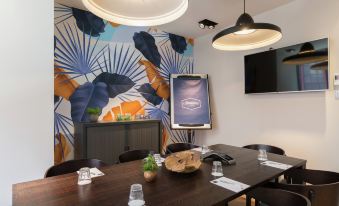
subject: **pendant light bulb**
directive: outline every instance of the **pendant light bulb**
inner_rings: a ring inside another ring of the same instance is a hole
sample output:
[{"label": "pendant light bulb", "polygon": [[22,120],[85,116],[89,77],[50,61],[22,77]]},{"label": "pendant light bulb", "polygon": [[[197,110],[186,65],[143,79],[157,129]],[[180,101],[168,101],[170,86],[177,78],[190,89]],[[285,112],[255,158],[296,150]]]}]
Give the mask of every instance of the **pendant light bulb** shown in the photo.
[{"label": "pendant light bulb", "polygon": [[280,40],[282,37],[281,29],[277,26],[272,24],[266,23],[255,23],[252,17],[247,13],[246,14],[245,0],[244,1],[244,11],[242,15],[238,19],[235,25],[222,31],[215,35],[212,42],[212,46],[217,49],[222,50],[235,51],[244,50],[248,50],[262,47],[270,45]]},{"label": "pendant light bulb", "polygon": [[245,35],[253,33],[257,30],[254,29],[245,29],[235,32],[234,33],[234,34],[239,35]]}]

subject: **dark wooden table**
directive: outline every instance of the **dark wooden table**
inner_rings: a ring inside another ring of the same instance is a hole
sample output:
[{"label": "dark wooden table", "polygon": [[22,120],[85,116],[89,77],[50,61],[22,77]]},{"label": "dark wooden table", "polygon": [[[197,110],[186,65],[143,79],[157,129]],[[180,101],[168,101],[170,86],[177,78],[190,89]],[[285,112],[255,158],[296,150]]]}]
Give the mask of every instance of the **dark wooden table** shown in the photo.
[{"label": "dark wooden table", "polygon": [[[250,185],[251,187],[239,193],[236,193],[217,186],[209,182],[214,179],[211,175],[211,163],[203,163],[200,170],[192,174],[177,174],[167,171],[163,166],[159,172],[156,182],[152,183],[146,183],[143,178],[143,174],[141,168],[141,161],[136,161],[107,167],[100,169],[106,174],[101,177],[93,178],[92,184],[81,186],[77,186],[77,174],[75,173],[28,182],[13,185],[13,205],[32,205],[36,206],[40,205],[47,206],[54,205],[58,206],[71,205],[127,205],[130,187],[133,183],[139,183],[143,185],[144,198],[147,206],[172,205],[194,206],[197,205],[205,206],[218,204],[232,200],[244,194],[248,191],[283,174],[285,171],[265,166],[261,166],[257,160],[258,151],[256,151],[220,144],[209,147],[216,151],[224,152],[235,158],[237,162],[234,166],[223,166],[224,176],[241,182]],[[299,159],[271,154],[267,154],[270,160],[293,165],[293,168],[302,167],[306,166],[306,161]]]}]

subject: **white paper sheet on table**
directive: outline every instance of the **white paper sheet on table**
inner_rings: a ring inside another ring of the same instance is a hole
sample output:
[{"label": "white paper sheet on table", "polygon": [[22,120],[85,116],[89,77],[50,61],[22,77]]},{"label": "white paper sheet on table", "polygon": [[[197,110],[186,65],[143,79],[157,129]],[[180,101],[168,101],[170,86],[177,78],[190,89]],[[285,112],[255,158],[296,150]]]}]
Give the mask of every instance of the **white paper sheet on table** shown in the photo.
[{"label": "white paper sheet on table", "polygon": [[[202,152],[202,147],[197,147],[199,148],[190,149],[196,151],[203,153]],[[214,151],[210,149],[206,149],[204,152],[205,153]]]},{"label": "white paper sheet on table", "polygon": [[269,166],[272,167],[284,170],[286,170],[292,167],[292,165],[285,164],[277,162],[271,161],[264,161],[266,162],[262,162],[261,165]]},{"label": "white paper sheet on table", "polygon": [[210,181],[211,183],[232,191],[235,192],[239,192],[249,187],[249,185],[233,180],[225,177],[220,177],[220,178]]},{"label": "white paper sheet on table", "polygon": [[[91,178],[100,177],[98,176],[102,176],[105,174],[98,169],[94,167],[95,168],[90,168],[90,172]],[[79,174],[79,171],[76,172]]]}]

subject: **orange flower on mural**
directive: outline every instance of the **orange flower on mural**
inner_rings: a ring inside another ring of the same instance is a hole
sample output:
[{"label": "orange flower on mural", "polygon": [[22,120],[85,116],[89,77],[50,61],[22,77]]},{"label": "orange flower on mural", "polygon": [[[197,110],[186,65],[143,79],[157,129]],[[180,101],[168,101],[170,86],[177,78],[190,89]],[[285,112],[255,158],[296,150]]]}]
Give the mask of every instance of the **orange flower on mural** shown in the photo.
[{"label": "orange flower on mural", "polygon": [[162,142],[161,146],[160,151],[165,154],[166,149],[167,145],[167,142],[169,138],[169,133],[168,135],[167,129],[163,128],[162,131]]},{"label": "orange flower on mural", "polygon": [[146,68],[146,70],[147,76],[151,85],[154,90],[156,90],[156,94],[161,97],[165,99],[169,99],[170,93],[169,86],[165,80],[160,74],[157,70],[155,66],[150,62],[145,60],[140,60],[139,62],[140,64],[145,66]]},{"label": "orange flower on mural", "polygon": [[120,24],[112,22],[109,22],[109,24],[113,27],[119,27],[120,25]]},{"label": "orange flower on mural", "polygon": [[194,39],[193,38],[189,38],[188,37],[187,42],[193,46],[194,46]]},{"label": "orange flower on mural", "polygon": [[70,146],[65,137],[62,133],[58,133],[60,134],[56,134],[56,139],[60,140],[59,141],[59,143],[55,145],[54,152],[54,165],[62,163],[70,152],[71,152],[71,150]]},{"label": "orange flower on mural", "polygon": [[111,111],[108,111],[106,114],[106,116],[105,114],[102,120],[105,121],[112,121],[113,119],[113,115],[112,117]]},{"label": "orange flower on mural", "polygon": [[69,98],[79,86],[79,84],[74,80],[69,77],[69,75],[65,74],[61,74],[59,73],[64,72],[64,70],[60,68],[55,68],[54,71],[54,93],[56,96],[60,96],[66,99],[67,100],[69,100]]}]

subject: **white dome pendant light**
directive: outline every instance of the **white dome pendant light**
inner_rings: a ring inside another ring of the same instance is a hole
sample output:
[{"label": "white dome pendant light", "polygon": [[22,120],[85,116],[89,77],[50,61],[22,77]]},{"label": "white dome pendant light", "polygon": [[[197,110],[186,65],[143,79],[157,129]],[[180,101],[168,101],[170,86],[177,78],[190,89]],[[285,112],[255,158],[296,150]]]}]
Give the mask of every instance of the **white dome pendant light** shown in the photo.
[{"label": "white dome pendant light", "polygon": [[98,16],[108,21],[113,22],[119,24],[131,26],[153,26],[168,23],[175,20],[181,16],[185,13],[188,7],[188,0],[82,0],[83,4],[89,11]]},{"label": "white dome pendant light", "polygon": [[250,15],[245,12],[245,8],[246,2],[244,1],[244,12],[238,19],[235,26],[226,29],[220,32],[214,36],[212,45],[216,49],[233,51],[248,50],[262,47],[267,46],[276,42],[280,40],[282,37],[281,29],[277,26],[272,24],[266,23],[254,23],[253,19]]}]

